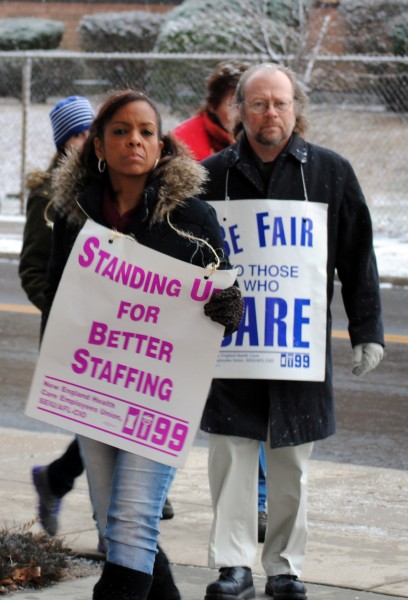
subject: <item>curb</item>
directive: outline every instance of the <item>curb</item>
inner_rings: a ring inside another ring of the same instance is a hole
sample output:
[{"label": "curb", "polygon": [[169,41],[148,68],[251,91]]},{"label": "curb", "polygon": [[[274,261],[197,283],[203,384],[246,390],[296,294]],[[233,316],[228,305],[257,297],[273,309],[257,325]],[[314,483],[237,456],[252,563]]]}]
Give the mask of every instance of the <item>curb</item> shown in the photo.
[{"label": "curb", "polygon": [[0,252],[0,260],[4,259],[7,260],[19,260],[19,254],[17,254],[10,252]]},{"label": "curb", "polygon": [[[24,223],[24,218],[18,217],[11,215],[2,215],[0,212],[0,230],[8,236],[12,237],[14,239],[21,239],[23,233]],[[380,275],[380,284],[387,284],[400,287],[408,287],[408,276],[398,276]],[[19,252],[7,250],[0,250],[0,260],[19,260]],[[337,274],[335,276],[335,280],[338,281]]]},{"label": "curb", "polygon": [[387,276],[380,276],[380,284],[388,283],[389,284],[393,286],[407,287],[408,285],[408,279],[407,277]]}]

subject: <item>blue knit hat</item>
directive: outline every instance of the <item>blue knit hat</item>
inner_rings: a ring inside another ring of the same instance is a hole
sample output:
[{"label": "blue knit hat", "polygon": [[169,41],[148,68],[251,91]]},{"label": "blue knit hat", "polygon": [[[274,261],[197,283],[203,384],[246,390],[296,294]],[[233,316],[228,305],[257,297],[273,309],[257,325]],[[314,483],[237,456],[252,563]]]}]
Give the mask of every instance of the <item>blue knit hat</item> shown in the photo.
[{"label": "blue knit hat", "polygon": [[95,115],[90,103],[87,98],[79,96],[70,96],[70,97],[60,100],[50,112],[50,116],[53,130],[53,136],[57,149],[62,148],[67,140],[71,137],[89,129],[91,125]]}]

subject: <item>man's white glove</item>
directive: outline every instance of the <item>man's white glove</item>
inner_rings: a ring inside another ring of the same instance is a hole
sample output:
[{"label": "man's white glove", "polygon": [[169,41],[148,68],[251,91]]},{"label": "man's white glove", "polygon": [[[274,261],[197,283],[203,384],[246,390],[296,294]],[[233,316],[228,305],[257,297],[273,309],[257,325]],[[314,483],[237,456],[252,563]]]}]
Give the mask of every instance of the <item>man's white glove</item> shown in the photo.
[{"label": "man's white glove", "polygon": [[382,346],[377,343],[365,343],[357,345],[353,349],[353,364],[352,373],[358,376],[363,375],[377,367],[383,357],[384,351]]}]

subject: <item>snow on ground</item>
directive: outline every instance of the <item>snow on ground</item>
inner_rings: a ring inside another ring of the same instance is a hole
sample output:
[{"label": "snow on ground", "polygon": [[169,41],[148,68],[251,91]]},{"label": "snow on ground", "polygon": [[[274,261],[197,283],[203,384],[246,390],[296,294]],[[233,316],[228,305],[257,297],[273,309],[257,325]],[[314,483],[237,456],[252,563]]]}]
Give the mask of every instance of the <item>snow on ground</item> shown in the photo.
[{"label": "snow on ground", "polygon": [[408,280],[408,238],[391,238],[379,235],[374,238],[375,249],[380,276],[385,277],[389,277],[404,278]]},{"label": "snow on ground", "polygon": [[0,241],[0,254],[14,255],[18,256],[20,252],[21,248],[21,237],[13,234],[2,234]]}]

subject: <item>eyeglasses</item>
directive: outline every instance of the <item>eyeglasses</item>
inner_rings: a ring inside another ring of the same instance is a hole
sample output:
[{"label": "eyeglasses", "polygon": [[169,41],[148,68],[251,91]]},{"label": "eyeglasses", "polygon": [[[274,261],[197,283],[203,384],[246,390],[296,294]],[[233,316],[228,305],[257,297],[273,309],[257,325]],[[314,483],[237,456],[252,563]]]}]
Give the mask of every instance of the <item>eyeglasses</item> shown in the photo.
[{"label": "eyeglasses", "polygon": [[244,102],[248,107],[250,111],[258,114],[262,114],[266,112],[269,108],[271,104],[278,113],[283,113],[288,112],[294,101],[283,101],[279,100],[270,102],[263,100],[256,100],[251,102]]}]

